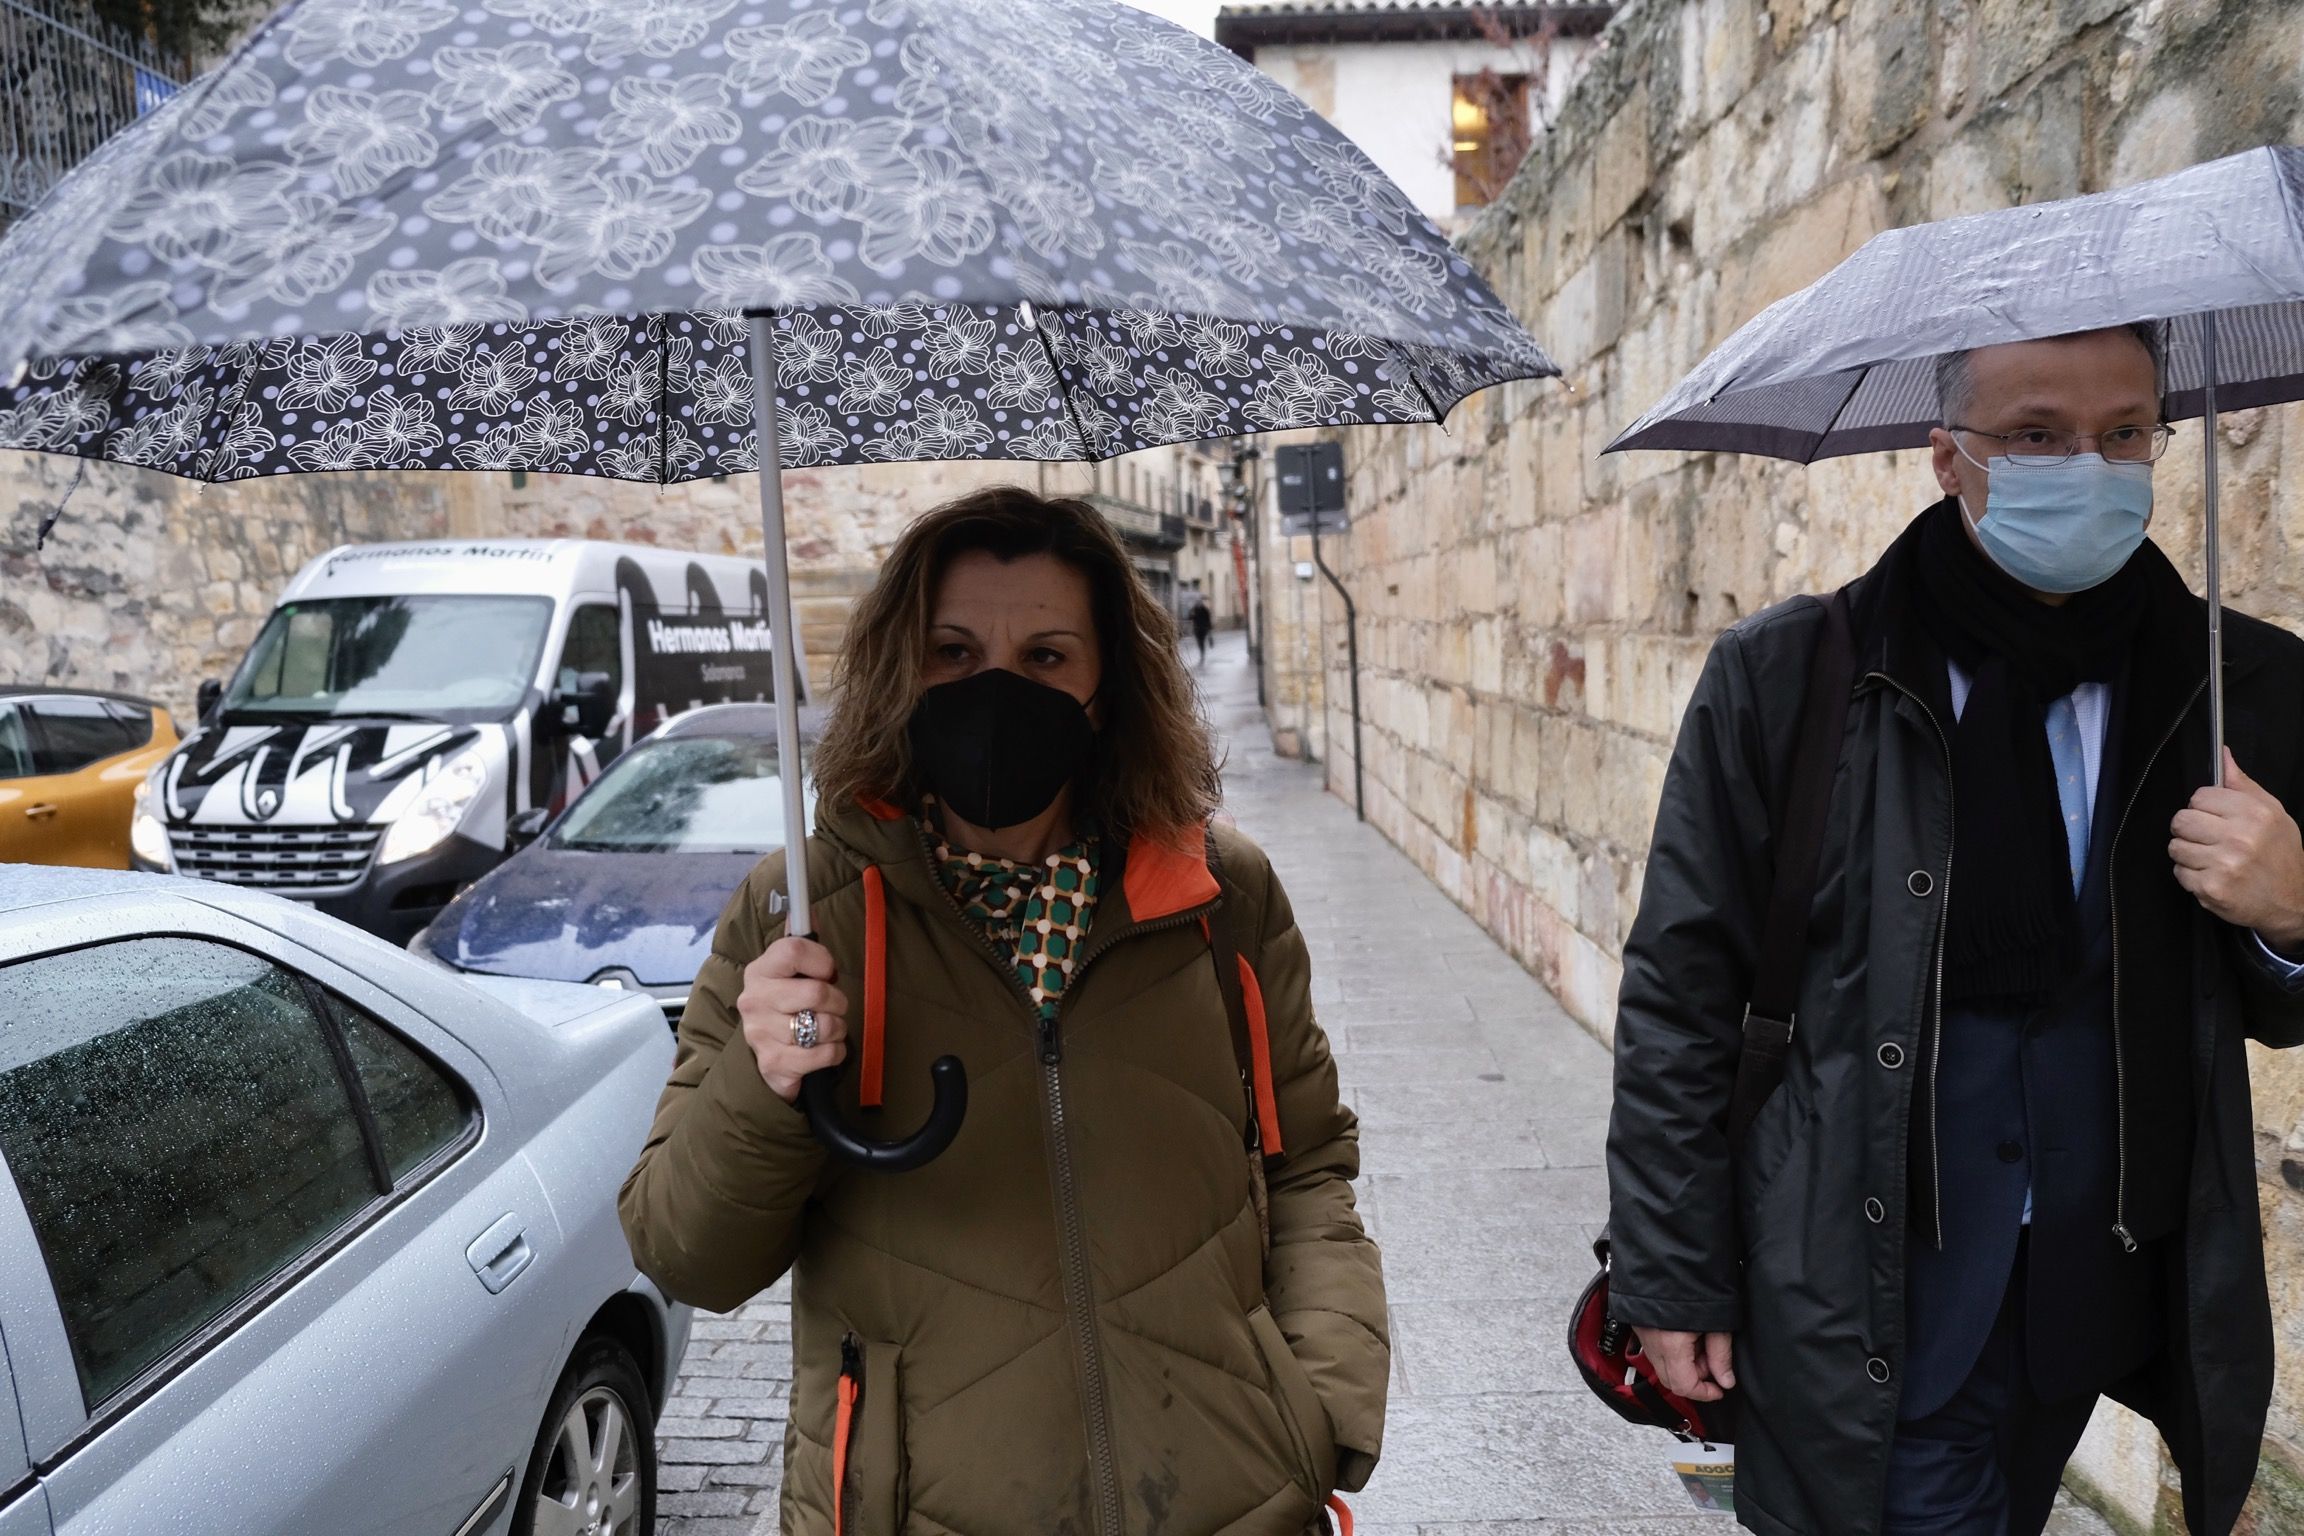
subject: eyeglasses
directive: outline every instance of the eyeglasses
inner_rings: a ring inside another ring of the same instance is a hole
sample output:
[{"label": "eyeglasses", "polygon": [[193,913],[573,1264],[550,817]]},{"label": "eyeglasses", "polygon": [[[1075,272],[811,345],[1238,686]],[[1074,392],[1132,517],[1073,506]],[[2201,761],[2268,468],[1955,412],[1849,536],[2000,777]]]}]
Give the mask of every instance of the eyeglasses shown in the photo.
[{"label": "eyeglasses", "polygon": [[2167,451],[2174,429],[2166,423],[2115,427],[2097,435],[2042,428],[2025,428],[2007,433],[1994,433],[1957,425],[1947,427],[1950,432],[1991,439],[2003,445],[2002,454],[2013,464],[2031,467],[2053,466],[2068,461],[2082,441],[2093,441],[2106,461],[2134,463],[2154,463]]}]

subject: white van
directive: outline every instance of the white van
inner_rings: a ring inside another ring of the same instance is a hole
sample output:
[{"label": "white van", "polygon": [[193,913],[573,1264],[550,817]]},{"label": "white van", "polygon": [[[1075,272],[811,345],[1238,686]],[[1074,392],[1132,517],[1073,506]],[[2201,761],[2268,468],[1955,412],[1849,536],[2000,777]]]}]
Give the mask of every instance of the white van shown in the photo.
[{"label": "white van", "polygon": [[228,684],[202,683],[198,726],[139,789],[131,841],[136,866],[274,890],[401,943],[597,776],[620,751],[670,716],[706,703],[770,700],[773,691],[765,573],[754,561],[592,541],[500,540],[340,546],[296,574]]}]

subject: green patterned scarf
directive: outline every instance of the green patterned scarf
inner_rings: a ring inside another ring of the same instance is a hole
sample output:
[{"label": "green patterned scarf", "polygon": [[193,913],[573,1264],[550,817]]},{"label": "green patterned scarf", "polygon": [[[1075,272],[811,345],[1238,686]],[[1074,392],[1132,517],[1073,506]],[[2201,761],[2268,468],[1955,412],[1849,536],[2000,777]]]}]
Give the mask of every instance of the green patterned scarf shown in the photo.
[{"label": "green patterned scarf", "polygon": [[1044,1020],[1053,1020],[1086,938],[1098,896],[1098,840],[1091,835],[1062,848],[1037,866],[955,850],[939,838],[934,842],[938,875],[966,913],[995,943],[1011,948],[1016,971]]}]

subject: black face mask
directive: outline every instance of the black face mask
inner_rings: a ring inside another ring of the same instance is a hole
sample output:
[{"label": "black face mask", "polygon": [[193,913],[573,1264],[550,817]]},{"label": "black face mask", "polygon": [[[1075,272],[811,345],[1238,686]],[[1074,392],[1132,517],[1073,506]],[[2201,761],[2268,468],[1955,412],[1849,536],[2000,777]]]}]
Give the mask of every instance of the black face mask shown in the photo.
[{"label": "black face mask", "polygon": [[922,784],[950,811],[979,828],[997,830],[1027,822],[1045,812],[1078,775],[1093,745],[1095,732],[1084,706],[1070,694],[1003,669],[987,669],[962,680],[926,690],[909,722],[909,739]]}]

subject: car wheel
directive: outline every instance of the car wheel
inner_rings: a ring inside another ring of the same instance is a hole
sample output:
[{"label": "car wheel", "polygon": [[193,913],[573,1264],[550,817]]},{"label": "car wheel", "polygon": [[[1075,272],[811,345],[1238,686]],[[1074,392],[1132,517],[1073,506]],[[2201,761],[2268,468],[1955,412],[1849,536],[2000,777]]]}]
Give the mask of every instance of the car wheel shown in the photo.
[{"label": "car wheel", "polygon": [[654,1529],[657,1472],[652,1413],[641,1375],[628,1350],[612,1339],[593,1336],[582,1341],[553,1393],[520,1489],[512,1536],[650,1536]]}]

